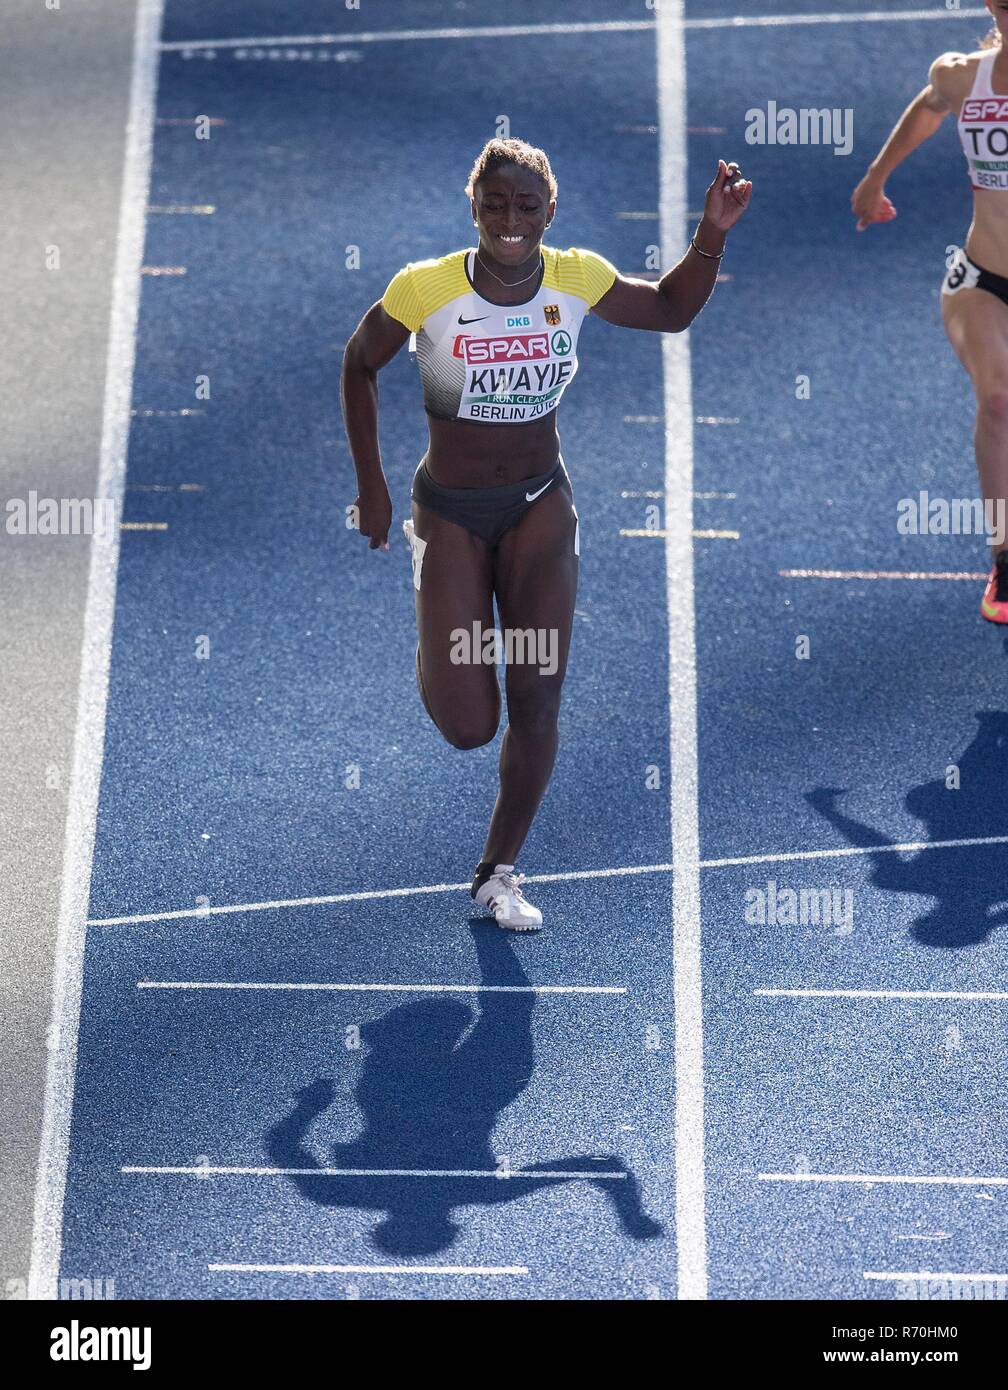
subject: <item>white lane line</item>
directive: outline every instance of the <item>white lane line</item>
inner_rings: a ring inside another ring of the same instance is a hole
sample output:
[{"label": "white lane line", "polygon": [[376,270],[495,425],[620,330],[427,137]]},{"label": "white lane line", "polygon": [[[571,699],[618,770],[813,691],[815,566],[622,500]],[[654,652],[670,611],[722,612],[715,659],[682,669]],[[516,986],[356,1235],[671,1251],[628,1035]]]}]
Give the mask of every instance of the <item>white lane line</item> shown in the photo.
[{"label": "white lane line", "polygon": [[[656,28],[653,20],[611,21],[413,29],[298,35],[167,41],[160,45],[162,52],[292,45],[338,45],[401,41],[470,39],[647,31]],[[695,31],[800,25],[977,18],[990,13],[981,7],[955,10],[930,9],[899,12],[871,11],[840,13],[752,16],[729,16],[705,19],[684,19],[682,28]],[[653,132],[655,127],[621,127]]]},{"label": "white lane line", "polygon": [[868,1280],[885,1281],[923,1280],[965,1281],[969,1282],[986,1281],[1003,1282],[1008,1281],[1008,1273],[976,1273],[915,1271],[887,1272],[865,1271],[863,1277]]},{"label": "white lane line", "polygon": [[89,919],[88,926],[113,926],[197,918],[209,918],[213,916],[311,906],[325,906],[339,903],[414,896],[468,890],[472,887],[470,883],[455,883],[339,894],[174,910],[167,912],[141,914],[103,919]]},{"label": "white lane line", "polygon": [[349,1169],[206,1165],[168,1166],[123,1165],[119,1172],[130,1175],[233,1176],[288,1177],[293,1176],[434,1179],[495,1179],[501,1182],[526,1177],[560,1180],[580,1179],[601,1180],[626,1180],[628,1173],[605,1170],[543,1170],[514,1168],[504,1172],[497,1169],[465,1170]]},{"label": "white lane line", "polygon": [[839,1184],[917,1185],[976,1186],[981,1187],[994,1186],[1008,1186],[1008,1177],[985,1177],[940,1175],[886,1174],[810,1174],[760,1173],[757,1178],[762,1182],[781,1182]]},{"label": "white lane line", "polygon": [[[413,887],[377,890],[239,904],[193,908],[104,919],[89,919],[88,926],[113,926],[175,920],[309,906],[324,906],[347,902],[375,900],[450,892],[470,891],[472,883],[426,885]],[[659,864],[556,873],[526,876],[526,882],[558,882],[644,875],[671,871],[672,864]]]},{"label": "white lane line", "polygon": [[758,988],[753,991],[755,996],[764,997],[799,998],[839,998],[862,999],[926,1000],[993,1001],[1008,1001],[1008,992],[982,991],[938,991],[827,989],[792,989]]},{"label": "white lane line", "polygon": [[524,1266],[370,1265],[217,1263],[209,1263],[207,1269],[212,1272],[319,1274],[433,1275],[520,1276],[529,1275],[529,1268]]},{"label": "white lane line", "polygon": [[430,40],[477,39],[645,31],[655,29],[654,20],[610,21],[429,28],[333,33],[213,39],[165,42],[161,44],[162,51],[188,51],[293,45],[339,45]]},{"label": "white lane line", "polygon": [[[620,496],[624,499],[633,498],[664,499],[664,491],[654,490],[621,490]],[[728,492],[705,491],[694,491],[693,496],[695,500],[733,500],[737,498],[737,494]]]},{"label": "white lane line", "polygon": [[934,8],[903,11],[890,11],[832,12],[821,14],[802,14],[724,17],[686,20],[686,27],[693,30],[760,27],[781,27],[795,25],[829,25],[849,23],[904,21],[908,22],[962,18],[988,17],[990,12],[983,7],[954,9]]},{"label": "white lane line", "polygon": [[1008,844],[1008,836],[991,836],[939,841],[913,842],[862,847],[856,846],[833,849],[799,852],[791,852],[707,860],[702,862],[701,868],[713,868],[775,862],[792,862],[900,852],[914,852]]},{"label": "white lane line", "polygon": [[[672,852],[672,975],[674,1006],[675,1110],[674,1123],[677,1272],[678,1299],[707,1298],[704,1144],[704,1095],[699,864],[696,671],[693,554],[693,412],[689,334],[662,334],[662,351],[665,436],[666,597],[668,632],[670,771],[670,833]],[[659,171],[660,241],[666,266],[678,258],[682,223],[687,211],[686,63],[683,0],[662,0],[657,22],[656,46],[659,119]]]},{"label": "white lane line", "polygon": [[[736,417],[695,416],[696,423],[708,425],[736,425],[742,422]],[[664,417],[659,415],[624,415],[623,423],[648,423],[655,424],[663,422]],[[661,272],[635,272],[639,277],[651,274],[655,277],[660,277]]]},{"label": "white lane line", "polygon": [[204,486],[200,484],[161,485],[156,484],[127,484],[126,492],[146,492],[169,493],[176,491],[183,492],[204,492]]},{"label": "white lane line", "polygon": [[181,215],[185,214],[194,215],[213,215],[217,208],[213,205],[149,205],[147,209],[148,214]]},{"label": "white lane line", "polygon": [[[405,897],[470,890],[471,884],[466,882],[343,893],[339,894],[181,909],[101,919],[88,919],[87,926],[120,926],[273,910]],[[701,860],[696,868],[707,869],[766,863],[806,861],[892,852],[912,852],[1008,844],[1008,835],[944,841],[933,841],[796,852],[774,852],[751,856]],[[526,883],[567,882],[668,873],[672,872],[673,864],[660,864],[573,871],[526,876]]]},{"label": "white lane line", "polygon": [[976,581],[988,579],[988,573],[972,572],[910,572],[888,571],[851,571],[787,569],[778,571],[779,577],[803,579],[881,581]]},{"label": "white lane line", "polygon": [[[667,530],[659,529],[640,529],[620,528],[619,535],[626,538],[650,538],[667,539],[670,534]],[[709,539],[740,540],[740,533],[732,530],[693,530],[690,535],[695,539]]]},{"label": "white lane line", "polygon": [[137,989],[189,990],[314,991],[349,992],[462,993],[485,993],[611,995],[626,995],[627,987],[583,986],[497,986],[457,984],[440,984],[272,982],[162,981],[137,981]]},{"label": "white lane line", "polygon": [[198,120],[209,126],[222,126],[227,124],[227,118],[219,117],[191,116],[189,117],[157,117],[155,123],[160,126],[184,126],[191,127],[195,125]]},{"label": "white lane line", "polygon": [[[54,962],[52,1009],[47,1038],[48,1059],[38,1174],[35,1193],[28,1297],[55,1300],[61,1250],[70,1124],[76,1068],[85,932],[104,741],[105,717],[119,547],[117,532],[108,545],[91,547],[71,776],[63,855],[62,880]],[[136,10],[132,68],[111,309],[96,496],[109,497],[121,508],[125,475],[146,207],[148,196],[157,73],[157,44],[161,29],[163,0],[139,0]]]}]

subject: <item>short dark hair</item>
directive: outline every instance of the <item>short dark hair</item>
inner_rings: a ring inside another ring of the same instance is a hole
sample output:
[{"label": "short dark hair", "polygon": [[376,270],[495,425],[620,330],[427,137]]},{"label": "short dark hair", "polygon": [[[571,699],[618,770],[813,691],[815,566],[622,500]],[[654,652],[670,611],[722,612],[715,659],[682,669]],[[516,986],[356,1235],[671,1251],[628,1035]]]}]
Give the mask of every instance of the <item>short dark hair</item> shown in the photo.
[{"label": "short dark hair", "polygon": [[495,139],[487,142],[474,163],[465,190],[468,197],[472,198],[479,182],[487,175],[506,165],[513,165],[530,170],[540,177],[547,186],[550,200],[556,199],[558,185],[547,155],[543,150],[517,138]]}]

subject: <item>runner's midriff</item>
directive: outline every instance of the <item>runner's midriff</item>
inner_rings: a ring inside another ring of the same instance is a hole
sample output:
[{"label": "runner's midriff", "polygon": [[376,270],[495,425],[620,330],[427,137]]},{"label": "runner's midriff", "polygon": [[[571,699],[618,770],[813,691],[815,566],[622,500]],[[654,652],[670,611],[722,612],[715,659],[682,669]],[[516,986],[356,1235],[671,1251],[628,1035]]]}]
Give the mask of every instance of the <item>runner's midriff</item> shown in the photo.
[{"label": "runner's midriff", "polygon": [[505,485],[544,474],[551,469],[559,457],[560,447],[554,413],[525,424],[498,426],[468,421],[443,420],[427,415],[431,441],[426,456],[427,470],[433,480],[447,487],[472,488],[489,488]]},{"label": "runner's midriff", "polygon": [[965,247],[967,253],[973,261],[992,273],[1008,277],[1008,200],[1003,192],[975,189],[974,194],[974,216]]}]

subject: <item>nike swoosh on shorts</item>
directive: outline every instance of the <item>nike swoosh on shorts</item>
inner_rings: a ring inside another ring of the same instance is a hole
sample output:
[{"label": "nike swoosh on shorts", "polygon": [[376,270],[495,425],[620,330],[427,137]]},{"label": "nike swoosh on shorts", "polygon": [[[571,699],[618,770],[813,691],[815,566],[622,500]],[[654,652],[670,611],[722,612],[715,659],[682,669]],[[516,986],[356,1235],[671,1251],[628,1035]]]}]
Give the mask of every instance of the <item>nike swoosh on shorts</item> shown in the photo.
[{"label": "nike swoosh on shorts", "polygon": [[552,479],[536,492],[533,494],[526,493],[526,501],[530,502],[536,500],[551,484],[553,480]]}]

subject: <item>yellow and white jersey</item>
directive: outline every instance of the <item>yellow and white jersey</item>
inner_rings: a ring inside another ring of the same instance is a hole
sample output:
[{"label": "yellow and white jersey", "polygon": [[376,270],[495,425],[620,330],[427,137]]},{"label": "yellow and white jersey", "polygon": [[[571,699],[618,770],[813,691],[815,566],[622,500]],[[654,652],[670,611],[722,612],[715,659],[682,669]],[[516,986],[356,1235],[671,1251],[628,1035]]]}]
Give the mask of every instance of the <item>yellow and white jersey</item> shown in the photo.
[{"label": "yellow and white jersey", "polygon": [[413,333],[427,411],[436,418],[519,424],[543,417],[555,409],[564,390],[577,371],[577,336],[586,313],[613,285],[617,272],[610,262],[594,252],[579,249],[557,250],[542,247],[543,267],[541,285],[531,298],[519,304],[497,305],[483,298],[473,287],[474,250],[458,251],[439,258],[409,264],[392,279],[381,301],[385,310]]}]

